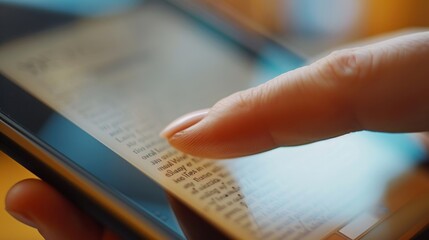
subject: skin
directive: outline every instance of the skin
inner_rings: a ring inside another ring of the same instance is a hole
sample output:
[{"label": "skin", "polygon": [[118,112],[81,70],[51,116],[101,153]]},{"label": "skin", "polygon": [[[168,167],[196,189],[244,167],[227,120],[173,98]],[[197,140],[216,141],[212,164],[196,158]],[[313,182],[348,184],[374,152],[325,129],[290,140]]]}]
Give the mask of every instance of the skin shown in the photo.
[{"label": "skin", "polygon": [[[211,108],[186,115],[170,124],[161,134],[177,149],[198,156],[214,158],[233,157],[257,153],[281,146],[304,144],[356,131],[365,130],[391,132],[421,132],[422,142],[428,144],[427,136],[424,132],[429,131],[429,31],[392,39],[363,47],[338,51],[308,66],[284,74],[260,86],[234,94],[220,101]],[[39,180],[25,180],[15,185],[9,192],[6,201],[6,209],[20,221],[37,228],[46,239],[119,239],[115,235],[101,226],[74,206],[47,184]]]}]

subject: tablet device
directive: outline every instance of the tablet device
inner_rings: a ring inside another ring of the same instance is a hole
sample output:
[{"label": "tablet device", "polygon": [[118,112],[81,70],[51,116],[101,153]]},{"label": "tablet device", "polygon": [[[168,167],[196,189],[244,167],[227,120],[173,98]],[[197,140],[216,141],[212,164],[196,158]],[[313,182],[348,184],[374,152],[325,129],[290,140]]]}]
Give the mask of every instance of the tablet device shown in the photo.
[{"label": "tablet device", "polygon": [[174,150],[157,134],[169,121],[186,112],[211,106],[218,100],[236,91],[260,84],[277,75],[303,65],[305,60],[281,44],[258,31],[227,23],[190,1],[145,1],[133,10],[103,17],[87,18],[45,12],[40,14],[51,17],[44,24],[26,25],[26,30],[15,30],[0,48],[0,142],[2,149],[16,160],[55,187],[83,209],[127,239],[155,238],[160,239],[185,239],[186,235],[172,210],[164,191],[169,192],[226,236],[239,239],[387,239],[416,236],[428,222],[429,202],[429,179],[425,160],[426,152],[416,139],[407,135],[362,132],[299,147],[286,147],[248,157],[223,161],[197,158]]}]

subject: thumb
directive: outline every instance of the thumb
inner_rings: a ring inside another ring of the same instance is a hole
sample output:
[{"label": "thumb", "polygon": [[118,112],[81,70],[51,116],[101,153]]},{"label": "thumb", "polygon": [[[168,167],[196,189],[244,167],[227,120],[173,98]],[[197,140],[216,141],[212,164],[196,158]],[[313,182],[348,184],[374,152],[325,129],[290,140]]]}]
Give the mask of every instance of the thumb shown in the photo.
[{"label": "thumb", "polygon": [[405,132],[429,130],[429,31],[393,39],[364,47],[338,51],[310,65],[284,74],[260,86],[236,93],[220,101],[210,109],[196,112],[178,119],[168,126],[161,134],[177,149],[198,156],[216,158],[233,157],[256,153],[280,146],[302,144],[328,138],[363,129],[376,131]]}]

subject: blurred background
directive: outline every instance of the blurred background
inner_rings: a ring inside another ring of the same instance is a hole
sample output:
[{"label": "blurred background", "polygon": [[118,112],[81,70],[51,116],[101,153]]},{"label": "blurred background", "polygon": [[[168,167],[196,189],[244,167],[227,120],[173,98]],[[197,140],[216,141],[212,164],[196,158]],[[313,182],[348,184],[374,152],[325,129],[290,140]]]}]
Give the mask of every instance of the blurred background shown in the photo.
[{"label": "blurred background", "polygon": [[[311,54],[319,52],[324,49],[334,47],[341,44],[371,36],[406,28],[424,27],[429,26],[429,0],[398,0],[394,1],[384,0],[373,1],[369,0],[181,0],[198,4],[203,4],[227,18],[233,19],[232,15],[239,15],[258,23],[272,33],[282,37],[290,44],[294,45],[304,52]],[[98,16],[122,11],[134,7],[144,0],[89,0],[85,1],[73,0],[0,0],[0,3],[22,5],[29,5],[74,14],[88,16]],[[0,24],[1,29],[9,26]]]},{"label": "blurred background", "polygon": [[225,0],[221,1],[215,0],[200,0],[218,10],[228,8],[237,14],[243,15],[260,24],[272,33],[281,37],[288,45],[296,48],[308,56],[316,55],[329,49],[370,37],[401,30],[407,28],[429,27],[429,1],[423,0],[398,0],[394,1],[384,0],[282,0]]},{"label": "blurred background", "polygon": [[[278,37],[287,44],[298,51],[309,57],[316,56],[328,50],[382,34],[407,28],[422,28],[429,27],[429,0],[379,0],[375,1],[371,0],[185,0],[197,4],[203,4],[205,7],[236,24],[248,20],[256,22],[265,30]],[[0,39],[2,33],[14,28],[16,23],[1,21],[4,16],[12,14],[10,5],[22,5],[58,11],[68,14],[91,17],[98,17],[124,11],[137,5],[142,1],[134,0],[88,0],[84,1],[70,0],[0,0]],[[0,190],[1,206],[3,210],[6,191],[16,182],[22,179],[34,176],[5,155],[0,152]],[[41,239],[38,235],[37,231],[21,224],[8,216],[5,211],[0,210],[0,239]]]}]

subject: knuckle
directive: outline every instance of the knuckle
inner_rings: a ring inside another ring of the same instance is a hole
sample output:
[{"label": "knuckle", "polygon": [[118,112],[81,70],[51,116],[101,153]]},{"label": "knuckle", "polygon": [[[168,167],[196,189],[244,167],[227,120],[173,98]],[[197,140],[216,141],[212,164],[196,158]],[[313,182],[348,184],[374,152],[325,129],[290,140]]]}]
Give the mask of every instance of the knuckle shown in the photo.
[{"label": "knuckle", "polygon": [[357,108],[359,96],[358,95],[365,91],[373,79],[375,72],[375,67],[373,64],[373,53],[368,48],[358,48],[356,49],[350,49],[335,51],[321,61],[318,67],[318,74],[325,80],[324,82],[329,88],[330,98],[326,99],[336,110],[338,116],[342,116],[344,117],[350,131],[361,129],[361,123],[357,114]]},{"label": "knuckle", "polygon": [[371,53],[365,50],[358,50],[349,49],[343,50],[335,51],[328,56],[322,64],[322,71],[326,72],[329,77],[336,81],[348,80],[357,81],[364,79],[369,73],[371,69],[371,65],[372,60]]}]

